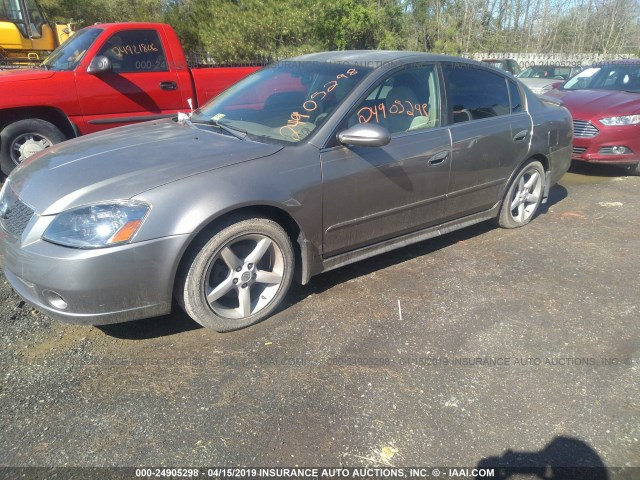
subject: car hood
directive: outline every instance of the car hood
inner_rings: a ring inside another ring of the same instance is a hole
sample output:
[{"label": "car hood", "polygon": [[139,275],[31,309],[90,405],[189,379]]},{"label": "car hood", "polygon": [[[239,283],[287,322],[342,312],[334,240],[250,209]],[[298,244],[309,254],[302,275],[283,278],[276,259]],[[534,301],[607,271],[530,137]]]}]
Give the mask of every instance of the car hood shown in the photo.
[{"label": "car hood", "polygon": [[127,199],[153,188],[196,174],[230,165],[271,155],[284,147],[244,140],[167,120],[122,127],[56,145],[31,157],[16,168],[8,179],[11,187],[23,202],[29,205],[42,215],[51,215],[76,206],[108,200]]},{"label": "car hood", "polygon": [[622,91],[594,90],[554,90],[547,93],[546,95],[562,99],[565,107],[569,109],[574,119],[589,120],[593,120],[613,116],[636,114],[640,112],[640,94]]},{"label": "car hood", "polygon": [[50,78],[55,75],[55,71],[49,71],[42,69],[14,69],[10,70],[0,70],[0,83],[15,82],[20,82],[36,80],[44,80]]}]

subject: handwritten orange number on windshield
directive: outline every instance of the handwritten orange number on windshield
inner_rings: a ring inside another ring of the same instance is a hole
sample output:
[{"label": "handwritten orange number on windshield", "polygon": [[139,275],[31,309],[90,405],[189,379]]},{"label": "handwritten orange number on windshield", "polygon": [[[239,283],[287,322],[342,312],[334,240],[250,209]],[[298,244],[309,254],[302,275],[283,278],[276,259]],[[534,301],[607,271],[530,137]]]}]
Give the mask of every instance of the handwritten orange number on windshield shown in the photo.
[{"label": "handwritten orange number on windshield", "polygon": [[[317,91],[310,95],[310,98],[304,102],[302,106],[305,111],[309,113],[318,109],[318,104],[316,100],[320,101],[324,100],[327,95],[327,92],[332,92],[338,85],[338,81],[339,79],[352,77],[359,72],[355,69],[348,69],[345,76],[345,74],[338,74],[336,77],[337,80],[333,80],[323,85],[326,89],[326,91],[323,90]],[[288,136],[297,141],[300,137],[299,132],[295,129],[303,122],[299,122],[302,117],[309,118],[309,115],[302,115],[297,112],[293,112],[287,125],[280,128],[280,134],[283,136]]]},{"label": "handwritten orange number on windshield", "polygon": [[[333,80],[327,83],[323,85],[327,90],[327,92],[331,92],[337,87],[338,83],[336,80]],[[326,86],[331,85],[328,87]]]},{"label": "handwritten orange number on windshield", "polygon": [[[310,100],[305,101],[304,105],[303,103],[303,108],[308,112],[312,112],[316,110],[318,107],[317,103],[313,100],[310,99]],[[311,104],[308,106],[306,105]]]}]

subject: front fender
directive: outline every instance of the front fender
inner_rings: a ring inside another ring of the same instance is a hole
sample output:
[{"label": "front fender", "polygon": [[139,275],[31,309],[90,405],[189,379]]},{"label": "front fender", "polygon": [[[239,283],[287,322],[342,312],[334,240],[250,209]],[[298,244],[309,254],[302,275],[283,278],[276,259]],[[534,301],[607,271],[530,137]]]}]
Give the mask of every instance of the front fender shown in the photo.
[{"label": "front fender", "polygon": [[318,149],[310,145],[286,148],[274,155],[229,166],[184,178],[139,194],[134,198],[151,204],[151,211],[133,241],[143,241],[174,235],[189,235],[187,245],[202,231],[224,215],[247,208],[274,208],[286,213],[295,221],[302,235],[297,239],[302,255],[302,268],[300,281],[306,283],[312,274],[314,259],[322,244],[322,201],[321,172]]}]

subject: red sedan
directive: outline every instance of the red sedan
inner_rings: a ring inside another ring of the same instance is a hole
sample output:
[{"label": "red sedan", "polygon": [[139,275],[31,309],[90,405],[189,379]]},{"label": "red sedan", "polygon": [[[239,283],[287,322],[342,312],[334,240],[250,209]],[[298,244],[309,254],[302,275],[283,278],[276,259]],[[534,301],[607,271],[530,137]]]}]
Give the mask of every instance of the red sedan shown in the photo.
[{"label": "red sedan", "polygon": [[574,76],[558,89],[550,91],[548,95],[560,98],[573,117],[574,135],[572,160],[595,163],[604,163],[626,167],[636,174],[640,174],[640,59],[595,64]]}]

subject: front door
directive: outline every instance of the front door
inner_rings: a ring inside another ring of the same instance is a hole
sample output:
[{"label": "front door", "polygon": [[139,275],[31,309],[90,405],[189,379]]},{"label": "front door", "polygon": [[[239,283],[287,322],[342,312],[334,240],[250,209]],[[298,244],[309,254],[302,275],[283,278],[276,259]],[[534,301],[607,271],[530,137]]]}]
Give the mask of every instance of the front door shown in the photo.
[{"label": "front door", "polygon": [[358,123],[379,123],[391,132],[391,142],[383,147],[362,147],[339,145],[331,146],[322,152],[324,257],[328,257],[378,242],[439,223],[443,215],[450,167],[450,137],[447,128],[441,126],[441,106],[437,67],[433,65],[417,65],[394,72],[374,87],[342,124],[343,129]]},{"label": "front door", "polygon": [[134,121],[138,116],[140,121],[152,119],[172,114],[184,107],[176,72],[170,70],[163,44],[157,31],[153,29],[121,30],[108,38],[97,54],[108,57],[112,65],[112,71],[91,75],[79,68],[77,72],[76,82],[82,110],[86,123],[87,132],[92,132]]}]

